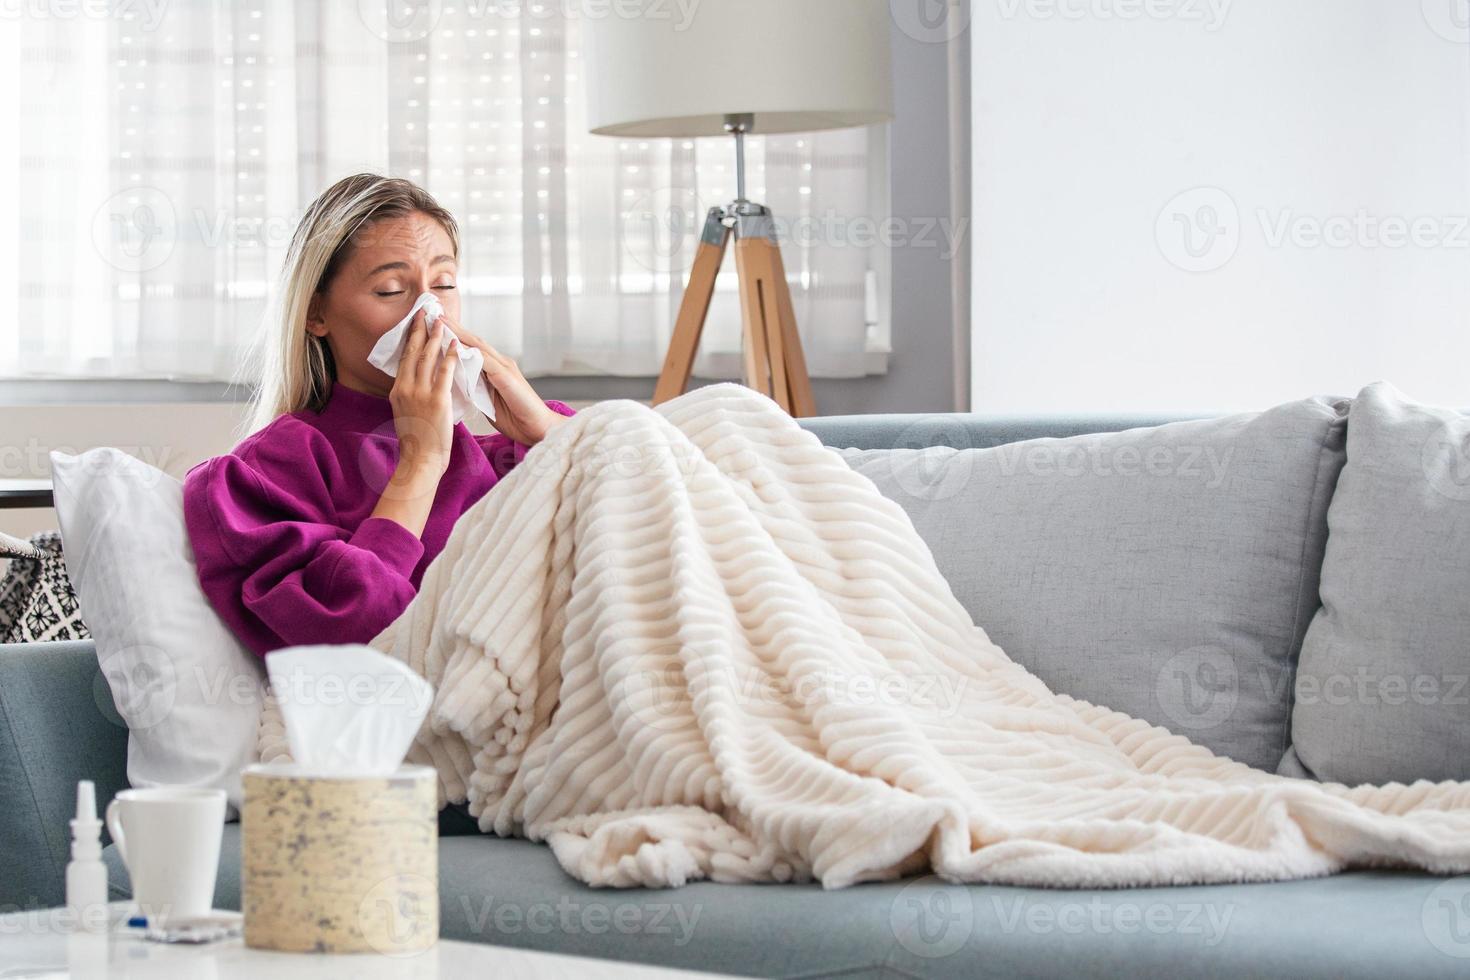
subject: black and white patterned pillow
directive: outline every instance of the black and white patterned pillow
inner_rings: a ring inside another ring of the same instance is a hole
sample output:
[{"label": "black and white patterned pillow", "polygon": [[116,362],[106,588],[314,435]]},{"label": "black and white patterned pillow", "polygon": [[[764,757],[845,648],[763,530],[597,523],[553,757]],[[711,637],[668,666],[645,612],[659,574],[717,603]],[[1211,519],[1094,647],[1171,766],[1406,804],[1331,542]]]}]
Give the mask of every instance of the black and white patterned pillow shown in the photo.
[{"label": "black and white patterned pillow", "polygon": [[0,533],[0,558],[9,558],[9,565],[0,584],[0,644],[89,638],[91,634],[81,616],[77,597],[67,575],[59,531],[39,532],[26,541]]}]

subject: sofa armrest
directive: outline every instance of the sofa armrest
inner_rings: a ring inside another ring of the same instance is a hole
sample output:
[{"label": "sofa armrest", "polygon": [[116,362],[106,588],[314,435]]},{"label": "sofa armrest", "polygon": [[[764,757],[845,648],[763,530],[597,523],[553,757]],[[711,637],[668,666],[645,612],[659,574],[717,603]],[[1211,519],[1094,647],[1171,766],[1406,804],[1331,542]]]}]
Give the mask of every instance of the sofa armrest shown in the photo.
[{"label": "sofa armrest", "polygon": [[126,783],[127,730],[114,706],[110,689],[99,668],[92,640],[0,645],[0,815],[0,912],[64,904],[64,868],[69,858],[70,820],[74,814],[76,782],[82,779],[94,780],[99,812]]}]

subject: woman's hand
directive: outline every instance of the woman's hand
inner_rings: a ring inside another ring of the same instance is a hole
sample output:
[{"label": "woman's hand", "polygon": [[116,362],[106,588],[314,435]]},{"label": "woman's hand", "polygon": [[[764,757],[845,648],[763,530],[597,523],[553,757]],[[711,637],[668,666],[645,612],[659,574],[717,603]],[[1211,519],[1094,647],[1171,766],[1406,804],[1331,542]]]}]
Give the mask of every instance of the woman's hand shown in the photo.
[{"label": "woman's hand", "polygon": [[444,321],[440,319],[426,329],[424,311],[420,310],[411,322],[403,357],[389,395],[399,447],[398,468],[405,478],[432,478],[435,485],[449,466],[453,440],[452,387],[459,342],[453,337],[445,348],[442,339]]},{"label": "woman's hand", "polygon": [[484,359],[483,373],[491,390],[492,402],[495,408],[495,418],[490,422],[499,432],[518,442],[528,445],[537,444],[553,426],[565,421],[566,417],[552,410],[530,385],[513,359],[500,353],[488,344],[462,327],[446,314],[438,320],[447,324],[461,343],[480,351]]}]

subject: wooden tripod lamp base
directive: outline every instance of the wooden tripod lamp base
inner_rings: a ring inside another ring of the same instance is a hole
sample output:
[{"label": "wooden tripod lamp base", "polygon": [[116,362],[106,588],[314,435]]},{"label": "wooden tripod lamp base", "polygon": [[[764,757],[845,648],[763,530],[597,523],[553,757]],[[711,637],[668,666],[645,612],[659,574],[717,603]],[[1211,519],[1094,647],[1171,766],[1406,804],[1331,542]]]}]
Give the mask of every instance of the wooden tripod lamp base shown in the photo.
[{"label": "wooden tripod lamp base", "polygon": [[772,214],[766,207],[740,199],[728,206],[709,210],[652,402],[656,405],[685,392],[718,275],[731,235],[735,237],[735,255],[742,315],[743,381],[748,386],[772,398],[793,417],[815,416],[816,411]]}]

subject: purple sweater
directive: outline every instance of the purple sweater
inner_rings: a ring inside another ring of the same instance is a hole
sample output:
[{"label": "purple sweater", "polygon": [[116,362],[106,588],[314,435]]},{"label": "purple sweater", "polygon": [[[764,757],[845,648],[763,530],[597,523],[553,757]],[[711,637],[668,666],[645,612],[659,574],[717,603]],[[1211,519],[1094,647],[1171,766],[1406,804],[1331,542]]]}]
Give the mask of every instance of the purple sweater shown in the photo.
[{"label": "purple sweater", "polygon": [[[440,482],[421,538],[390,519],[370,517],[397,463],[397,443],[390,401],[336,384],[322,413],[306,410],[283,415],[236,446],[230,454],[209,459],[192,468],[184,478],[184,514],[200,583],[209,602],[244,645],[259,655],[281,647],[300,644],[368,642],[397,617],[415,595],[425,569],[441,551],[456,520],[525,457],[530,448],[501,434],[473,435],[462,422],[454,425],[451,462]],[[575,414],[565,403],[549,399],[546,404],[561,415]]]}]

